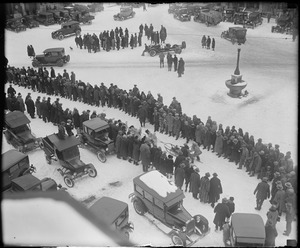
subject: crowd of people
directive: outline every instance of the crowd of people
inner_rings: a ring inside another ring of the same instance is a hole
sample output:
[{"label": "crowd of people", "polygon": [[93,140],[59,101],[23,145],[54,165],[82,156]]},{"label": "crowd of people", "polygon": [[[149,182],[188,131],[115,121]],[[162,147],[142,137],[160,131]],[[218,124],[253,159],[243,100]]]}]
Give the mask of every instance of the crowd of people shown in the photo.
[{"label": "crowd of people", "polygon": [[211,46],[212,50],[213,52],[215,49],[215,40],[213,37],[211,40],[210,36],[207,36],[207,38],[204,34],[201,40],[202,48],[210,49]]},{"label": "crowd of people", "polygon": [[[264,187],[259,186],[254,193],[256,194],[258,199],[256,209],[260,210],[263,200],[271,197],[270,202],[277,208],[280,213],[285,212],[287,217],[290,212],[293,217],[296,210],[295,202],[297,191],[297,175],[290,152],[282,153],[278,144],[264,143],[260,137],[256,143],[254,137],[240,128],[236,129],[235,126],[223,128],[222,124],[217,125],[217,122],[212,120],[210,115],[205,122],[195,115],[190,117],[182,112],[181,105],[174,96],[170,106],[165,105],[162,97],[159,93],[156,100],[149,90],[147,94],[138,89],[137,85],[128,91],[121,89],[116,85],[105,86],[102,82],[100,86],[77,80],[74,72],[68,73],[65,68],[63,75],[56,73],[52,67],[49,73],[46,68],[41,67],[37,70],[30,67],[19,68],[7,66],[7,81],[10,85],[7,90],[6,103],[6,109],[25,111],[25,106],[31,117],[35,119],[35,113],[46,122],[51,122],[55,125],[72,122],[75,128],[80,130],[82,122],[98,115],[94,113],[90,114],[88,110],[79,115],[78,110],[63,109],[58,97],[62,97],[74,101],[81,101],[92,106],[116,108],[140,120],[141,127],[145,127],[146,120],[155,128],[151,139],[130,134],[121,121],[107,120],[112,126],[116,125],[120,130],[110,133],[110,138],[114,139],[118,158],[122,158],[135,163],[142,162],[143,170],[147,171],[150,166],[156,168],[168,177],[174,176],[176,185],[181,189],[184,181],[186,186],[192,193],[195,199],[199,197],[201,202],[210,203],[213,208],[214,203],[218,201],[219,196],[210,197],[211,191],[213,192],[209,172],[200,179],[197,175],[191,177],[192,173],[197,173],[197,167],[193,166],[195,157],[200,162],[200,147],[213,152],[219,157],[227,159],[237,165],[237,169],[245,168],[250,177],[256,176],[265,183],[271,182],[272,187],[269,194],[260,191],[268,190]],[[160,132],[178,139],[180,137],[186,140],[178,155],[174,158],[163,152],[161,148],[155,145],[155,132]],[[51,97],[38,97],[34,102],[29,93],[23,101],[21,93],[17,94],[12,85],[13,84],[28,88],[38,92],[57,97],[55,101],[51,103]],[[133,153],[133,145],[135,140],[140,143],[139,153]],[[286,235],[290,234],[290,222],[287,226]],[[189,141],[193,143],[192,148],[188,146]],[[105,118],[103,113],[97,117]],[[223,193],[219,187],[218,194]]]}]

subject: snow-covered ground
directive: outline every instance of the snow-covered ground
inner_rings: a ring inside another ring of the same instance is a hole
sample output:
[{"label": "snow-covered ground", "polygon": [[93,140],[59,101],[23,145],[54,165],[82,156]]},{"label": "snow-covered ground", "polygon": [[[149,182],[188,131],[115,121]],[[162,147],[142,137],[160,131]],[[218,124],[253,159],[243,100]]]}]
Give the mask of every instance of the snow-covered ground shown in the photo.
[{"label": "snow-covered ground", "polygon": [[[294,43],[289,35],[271,33],[271,26],[276,24],[273,18],[268,24],[264,18],[263,24],[254,29],[247,29],[247,42],[241,46],[240,61],[240,72],[247,83],[248,97],[240,99],[230,98],[227,94],[228,90],[224,81],[230,79],[236,66],[237,46],[219,36],[233,24],[224,22],[211,27],[193,21],[181,23],[168,13],[168,4],[162,4],[156,7],[149,7],[145,13],[142,8],[134,9],[136,17],[122,22],[113,21],[113,15],[119,12],[119,6],[106,3],[104,11],[96,14],[92,25],[82,25],[82,33],[98,34],[105,30],[110,30],[116,27],[128,28],[129,33],[138,33],[140,24],[153,24],[155,30],[159,31],[162,24],[168,30],[167,42],[171,44],[179,44],[186,40],[187,48],[177,57],[185,59],[185,73],[180,79],[175,72],[168,72],[167,67],[159,69],[159,57],[140,56],[145,46],[117,51],[92,53],[76,48],[74,37],[66,38],[62,41],[51,39],[51,32],[59,28],[59,25],[43,26],[20,33],[5,31],[5,53],[10,65],[18,67],[31,66],[31,61],[27,55],[27,45],[32,44],[37,54],[42,53],[44,49],[54,47],[64,47],[71,58],[70,62],[62,68],[55,67],[56,72],[62,74],[63,70],[74,71],[77,79],[97,85],[103,82],[107,85],[113,83],[124,89],[129,90],[136,84],[140,90],[146,92],[151,91],[155,98],[158,92],[163,96],[165,105],[169,105],[174,95],[181,103],[183,112],[190,116],[195,114],[205,122],[208,116],[225,127],[234,125],[254,136],[255,140],[262,137],[263,143],[279,144],[282,152],[291,151],[294,164],[297,164],[297,146],[298,60],[298,37]],[[82,160],[87,163],[93,163],[98,171],[98,176],[94,179],[87,177],[76,181],[74,188],[68,189],[69,193],[81,202],[93,195],[97,199],[103,196],[109,196],[129,203],[130,219],[136,228],[131,235],[131,241],[137,245],[172,246],[171,239],[161,232],[146,219],[135,212],[128,196],[133,190],[132,179],[142,173],[142,167],[118,159],[114,156],[110,156],[105,164],[100,163],[94,154],[87,150],[80,149]],[[244,170],[237,170],[235,165],[218,157],[213,153],[204,150],[201,156],[202,163],[196,162],[202,176],[207,172],[217,172],[221,180],[224,192],[221,197],[235,196],[236,212],[259,213],[265,221],[270,205],[269,201],[265,201],[261,211],[255,211],[255,198],[253,192],[259,180],[251,177]],[[191,214],[203,214],[209,221],[213,231],[197,243],[193,246],[223,246],[222,232],[215,232],[213,223],[214,213],[210,205],[194,200],[191,195],[186,193],[184,205]],[[62,98],[63,108],[77,108],[80,112],[89,109],[98,113],[105,112],[109,118],[120,119],[139,128],[139,120],[128,116],[123,112],[105,107],[94,107]],[[29,153],[30,160],[37,168],[36,176],[40,178],[49,177],[64,185],[63,179],[56,169],[60,167],[58,164],[48,165],[41,150],[38,149]],[[36,136],[40,137],[57,132],[57,127],[38,119],[31,119],[31,127]],[[278,235],[275,245],[280,246],[286,245],[287,237],[282,235],[285,228],[285,215],[277,225]],[[208,35],[216,41],[215,51],[200,48],[202,35]],[[186,141],[158,133],[157,137],[163,149],[163,142],[181,145]],[[14,85],[17,92],[21,92],[24,99],[29,91],[35,100],[38,95],[44,95]],[[13,148],[3,140],[2,153]],[[296,238],[296,223],[293,221],[293,232],[289,238]],[[146,128],[153,132],[152,125],[146,124]],[[144,36],[142,43],[149,43]]]}]

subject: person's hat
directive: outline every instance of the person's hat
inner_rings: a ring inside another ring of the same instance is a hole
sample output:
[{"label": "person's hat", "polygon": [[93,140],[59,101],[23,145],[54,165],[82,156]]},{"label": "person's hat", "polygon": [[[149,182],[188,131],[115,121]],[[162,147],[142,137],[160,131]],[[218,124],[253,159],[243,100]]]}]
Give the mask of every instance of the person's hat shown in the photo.
[{"label": "person's hat", "polygon": [[208,172],[206,172],[205,175],[206,177],[210,177],[210,173]]},{"label": "person's hat", "polygon": [[273,221],[270,219],[268,219],[266,225],[267,226],[272,226],[273,225]]},{"label": "person's hat", "polygon": [[260,155],[264,155],[264,151],[262,149],[259,153]]},{"label": "person's hat", "polygon": [[179,150],[178,155],[183,155],[183,153],[184,152],[180,151]]},{"label": "person's hat", "polygon": [[280,176],[280,173],[279,172],[275,172],[274,175],[275,176]]},{"label": "person's hat", "polygon": [[176,99],[176,97],[173,97],[173,99]]},{"label": "person's hat", "polygon": [[196,173],[200,172],[200,170],[197,166],[194,170],[196,171],[194,172],[198,172]]},{"label": "person's hat", "polygon": [[282,186],[282,184],[281,180],[279,180],[274,183],[277,185],[281,184]]},{"label": "person's hat", "polygon": [[217,177],[215,176],[217,176],[219,175],[215,172],[214,171],[213,176]]},{"label": "person's hat", "polygon": [[223,198],[222,201],[222,203],[227,203],[228,202],[227,198]]},{"label": "person's hat", "polygon": [[277,144],[275,144],[275,148],[279,148],[280,146]]},{"label": "person's hat", "polygon": [[171,159],[174,157],[172,155],[168,155],[168,158]]},{"label": "person's hat", "polygon": [[70,119],[68,119],[67,122],[72,122],[72,120]]},{"label": "person's hat", "polygon": [[267,182],[268,180],[268,178],[267,177],[263,177],[262,180],[262,181]]},{"label": "person's hat", "polygon": [[135,83],[134,86],[137,86]]},{"label": "person's hat", "polygon": [[228,198],[232,201],[234,201],[234,197],[232,197]]},{"label": "person's hat", "polygon": [[61,125],[64,125],[66,123],[63,121],[62,120]]},{"label": "person's hat", "polygon": [[291,175],[289,176],[295,176],[296,174],[296,172],[295,171],[291,171],[289,174]]},{"label": "person's hat", "polygon": [[21,96],[21,93],[18,93],[19,96]]},{"label": "person's hat", "polygon": [[272,205],[269,209],[270,211],[274,211],[278,209],[277,208],[275,205]]},{"label": "person's hat", "polygon": [[285,185],[286,188],[288,189],[293,188],[290,182],[286,182]]},{"label": "person's hat", "polygon": [[280,163],[278,161],[274,161],[273,163],[274,165],[278,165]]},{"label": "person's hat", "polygon": [[282,190],[283,188],[282,184],[277,184],[276,187],[278,190]]}]

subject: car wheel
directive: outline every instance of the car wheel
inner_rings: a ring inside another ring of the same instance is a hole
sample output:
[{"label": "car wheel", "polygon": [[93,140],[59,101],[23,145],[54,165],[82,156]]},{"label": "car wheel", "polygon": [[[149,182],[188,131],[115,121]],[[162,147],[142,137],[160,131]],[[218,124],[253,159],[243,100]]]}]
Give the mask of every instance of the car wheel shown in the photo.
[{"label": "car wheel", "polygon": [[135,199],[133,203],[134,207],[135,210],[137,214],[142,215],[144,215],[146,211],[144,204],[140,201],[142,200],[136,199]]},{"label": "car wheel", "polygon": [[48,164],[51,164],[52,162],[51,157],[49,155],[45,155],[46,160]]},{"label": "car wheel", "polygon": [[154,57],[156,55],[156,51],[154,50],[150,50],[149,53],[151,57]]},{"label": "car wheel", "polygon": [[97,172],[95,168],[88,168],[88,175],[93,178],[95,178],[97,176]]},{"label": "car wheel", "polygon": [[62,67],[64,64],[63,60],[61,59],[57,62],[57,66]]},{"label": "car wheel", "polygon": [[40,64],[36,61],[33,61],[32,64],[33,67],[38,67],[39,65]]},{"label": "car wheel", "polygon": [[63,34],[59,34],[58,37],[59,40],[63,40],[64,38]]},{"label": "car wheel", "polygon": [[175,246],[183,246],[185,245],[183,239],[182,241],[182,237],[181,239],[178,234],[174,233],[171,235],[171,237],[172,241]]},{"label": "car wheel", "polygon": [[69,62],[70,60],[70,55],[67,55],[65,59],[66,62]]},{"label": "car wheel", "polygon": [[104,151],[100,150],[102,151],[98,151],[97,153],[97,157],[100,162],[105,163],[107,159]]},{"label": "car wheel", "polygon": [[68,175],[64,177],[64,181],[66,185],[70,188],[72,188],[74,185],[74,180],[70,177],[72,176]]},{"label": "car wheel", "polygon": [[127,239],[129,239],[130,236],[128,231],[125,231],[124,234]]}]

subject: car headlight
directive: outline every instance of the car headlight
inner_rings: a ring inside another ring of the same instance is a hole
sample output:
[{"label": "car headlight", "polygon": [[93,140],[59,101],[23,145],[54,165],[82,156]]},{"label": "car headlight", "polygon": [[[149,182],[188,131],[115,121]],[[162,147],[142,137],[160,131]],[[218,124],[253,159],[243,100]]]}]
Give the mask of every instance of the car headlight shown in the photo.
[{"label": "car headlight", "polygon": [[183,232],[187,231],[186,230],[186,226],[183,226],[182,229]]}]

